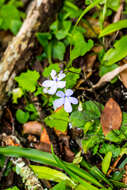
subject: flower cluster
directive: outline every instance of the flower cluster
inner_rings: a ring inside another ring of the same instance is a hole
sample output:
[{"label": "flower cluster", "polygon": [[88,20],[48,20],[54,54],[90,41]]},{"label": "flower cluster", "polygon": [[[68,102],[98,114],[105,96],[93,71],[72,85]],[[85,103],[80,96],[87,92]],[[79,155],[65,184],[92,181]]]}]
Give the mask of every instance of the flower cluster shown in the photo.
[{"label": "flower cluster", "polygon": [[51,75],[52,80],[47,80],[42,83],[43,88],[44,87],[43,91],[48,94],[53,95],[56,93],[56,96],[60,97],[58,98],[60,99],[56,99],[53,103],[53,106],[55,110],[61,106],[64,105],[64,107],[65,111],[70,113],[71,111],[72,113],[72,108],[71,104],[78,104],[78,100],[76,98],[72,97],[71,97],[73,93],[74,92],[70,89],[66,89],[65,92],[65,93],[62,91],[58,91],[57,93],[57,89],[61,88],[61,89],[65,88],[66,84],[66,81],[62,81],[62,79],[64,79],[66,75],[62,72],[61,72],[57,75],[56,71],[54,70],[52,70],[50,75]]}]

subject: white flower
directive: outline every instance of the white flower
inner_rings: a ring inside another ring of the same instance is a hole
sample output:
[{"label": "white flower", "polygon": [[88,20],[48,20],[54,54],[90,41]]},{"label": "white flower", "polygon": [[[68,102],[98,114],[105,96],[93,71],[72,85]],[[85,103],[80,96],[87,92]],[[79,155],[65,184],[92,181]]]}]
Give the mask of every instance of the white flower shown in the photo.
[{"label": "white flower", "polygon": [[64,95],[64,92],[60,91],[57,92],[56,95],[61,98],[57,99],[53,102],[53,106],[55,110],[59,107],[63,105],[64,105],[64,107],[65,111],[70,113],[71,111],[72,113],[72,108],[71,104],[78,104],[78,100],[75,98],[70,96],[74,93],[73,92],[71,89],[67,89]]},{"label": "white flower", "polygon": [[45,93],[51,94],[51,95],[55,94],[58,88],[64,88],[66,84],[66,81],[60,81],[64,78],[65,78],[66,75],[62,72],[61,72],[57,75],[56,71],[54,70],[52,70],[50,76],[51,74],[51,78],[54,80],[47,80],[42,83],[42,86],[45,87],[43,91]]}]

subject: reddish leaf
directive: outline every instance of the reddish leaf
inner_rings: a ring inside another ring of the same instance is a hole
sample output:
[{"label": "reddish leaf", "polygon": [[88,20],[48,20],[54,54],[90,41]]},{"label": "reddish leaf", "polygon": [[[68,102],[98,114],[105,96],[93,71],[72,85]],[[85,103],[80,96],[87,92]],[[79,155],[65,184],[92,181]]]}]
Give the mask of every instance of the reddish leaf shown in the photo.
[{"label": "reddish leaf", "polygon": [[111,98],[110,98],[106,104],[102,113],[101,118],[101,123],[104,135],[106,136],[111,130],[116,130],[116,129],[118,130],[120,128],[122,120],[122,113],[120,108],[118,104]]},{"label": "reddish leaf", "polygon": [[40,137],[40,141],[41,143],[45,143],[50,145],[51,143],[46,129],[44,127]]}]

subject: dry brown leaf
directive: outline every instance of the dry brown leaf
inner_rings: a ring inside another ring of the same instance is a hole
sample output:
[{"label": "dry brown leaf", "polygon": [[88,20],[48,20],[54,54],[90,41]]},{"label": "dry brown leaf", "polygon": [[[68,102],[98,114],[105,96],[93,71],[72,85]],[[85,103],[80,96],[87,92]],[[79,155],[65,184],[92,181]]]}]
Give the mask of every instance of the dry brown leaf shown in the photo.
[{"label": "dry brown leaf", "polygon": [[44,127],[43,124],[37,121],[30,121],[26,123],[23,125],[23,134],[32,134],[40,136],[43,128]]},{"label": "dry brown leaf", "polygon": [[40,141],[41,143],[45,143],[51,145],[51,143],[46,129],[44,127],[40,137]]},{"label": "dry brown leaf", "polygon": [[125,87],[126,89],[127,87],[127,69],[126,69],[120,73],[120,79],[123,84]]},{"label": "dry brown leaf", "polygon": [[110,98],[106,104],[102,113],[101,118],[101,123],[103,132],[105,136],[112,130],[116,130],[117,128],[117,131],[120,127],[122,122],[122,113],[120,108],[116,101],[111,98]]},{"label": "dry brown leaf", "polygon": [[82,69],[85,77],[87,79],[92,75],[93,71],[93,67],[96,60],[97,55],[95,54],[88,54],[85,58],[85,64],[84,64]]},{"label": "dry brown leaf", "polygon": [[101,87],[104,83],[109,82],[116,76],[120,73],[127,69],[127,64],[123,64],[125,65],[120,66],[112,71],[107,73],[103,76],[101,78],[96,84],[91,87],[93,88],[97,88]]}]

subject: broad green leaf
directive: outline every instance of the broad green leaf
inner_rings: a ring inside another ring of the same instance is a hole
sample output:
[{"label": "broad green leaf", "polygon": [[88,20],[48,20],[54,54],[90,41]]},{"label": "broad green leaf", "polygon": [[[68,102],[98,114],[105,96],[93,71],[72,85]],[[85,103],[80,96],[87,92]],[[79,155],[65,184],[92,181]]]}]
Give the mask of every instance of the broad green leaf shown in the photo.
[{"label": "broad green leaf", "polygon": [[53,187],[53,188],[50,189],[53,190],[66,190],[66,184],[63,180],[63,182],[61,182]]},{"label": "broad green leaf", "polygon": [[119,61],[125,57],[127,56],[127,50],[126,46],[127,42],[127,36],[125,36],[123,37],[114,44],[114,48],[109,49],[104,56],[103,61],[104,64],[107,65],[111,65]]},{"label": "broad green leaf", "polygon": [[75,184],[67,175],[60,171],[44,166],[40,166],[30,165],[30,166],[38,177],[39,179],[43,179],[52,181],[57,182],[65,181],[67,184],[68,185],[71,187],[74,187],[75,185]]},{"label": "broad green leaf", "polygon": [[93,46],[93,42],[92,40],[88,40],[88,42],[85,41],[84,38],[83,34],[80,32],[75,30],[72,35],[71,45],[72,45],[74,46],[70,53],[70,58],[71,62],[78,57],[81,56],[85,55],[88,51],[90,51]]},{"label": "broad green leaf", "polygon": [[55,59],[59,59],[57,60],[63,61],[66,48],[65,47],[64,43],[60,41],[55,41],[53,44],[53,58]]},{"label": "broad green leaf", "polygon": [[112,152],[108,152],[105,156],[102,162],[102,170],[104,174],[106,174],[110,166],[110,164],[112,157]]},{"label": "broad green leaf", "polygon": [[0,147],[0,154],[7,156],[16,157],[23,157],[27,158],[32,161],[39,162],[39,163],[53,166],[58,167],[58,166],[52,155],[52,154],[45,152],[30,148],[26,148],[10,146],[11,147]]},{"label": "broad green leaf", "polygon": [[79,128],[84,126],[84,125],[86,121],[85,122],[85,117],[83,116],[85,116],[84,112],[74,111],[73,113],[72,111],[70,118],[70,122],[71,122],[73,127],[79,127]]},{"label": "broad green leaf", "polygon": [[90,117],[94,119],[95,118],[96,119],[100,117],[101,113],[100,111],[102,111],[99,109],[102,109],[102,105],[100,104],[98,104],[98,102],[91,101],[87,101],[83,104],[83,108],[85,112],[85,113],[89,115],[89,119]]},{"label": "broad green leaf", "polygon": [[120,0],[108,0],[108,7],[113,10],[116,11],[117,11],[120,5]]},{"label": "broad green leaf", "polygon": [[49,116],[44,119],[45,122],[47,126],[52,127],[50,128],[55,128],[59,130],[64,132],[65,131],[66,131],[68,125],[69,119],[69,114],[63,110],[65,109],[63,108],[59,110],[60,111],[55,112]]},{"label": "broad green leaf", "polygon": [[50,64],[47,68],[46,66],[42,74],[44,77],[49,77],[51,73],[52,70],[56,70],[54,71],[59,72],[60,70],[59,64],[55,63],[56,64]]},{"label": "broad green leaf", "polygon": [[100,35],[98,36],[101,37],[105,36],[113,32],[115,32],[124,28],[127,28],[127,19],[123,20],[121,20],[117,22],[113,23],[109,25],[101,31]]},{"label": "broad green leaf", "polygon": [[6,30],[11,28],[11,24],[13,20],[16,20],[21,22],[20,18],[20,14],[17,8],[13,5],[5,4],[7,5],[3,5],[0,9],[0,18],[4,19],[3,20],[2,25],[1,23],[0,28]]},{"label": "broad green leaf", "polygon": [[33,92],[36,90],[37,82],[38,78],[39,80],[40,75],[37,71],[33,70],[35,71],[27,70],[29,71],[20,74],[20,76],[15,77],[15,79],[18,83],[21,88],[22,86],[22,89],[28,91]]},{"label": "broad green leaf", "polygon": [[19,123],[23,124],[27,122],[29,118],[29,113],[27,112],[25,112],[20,109],[19,108],[16,112],[16,118]]},{"label": "broad green leaf", "polygon": [[69,68],[69,69],[66,74],[65,81],[66,79],[66,86],[67,90],[68,88],[72,88],[76,85],[77,81],[80,77],[81,68],[80,70],[80,68],[76,68],[73,67]]}]

